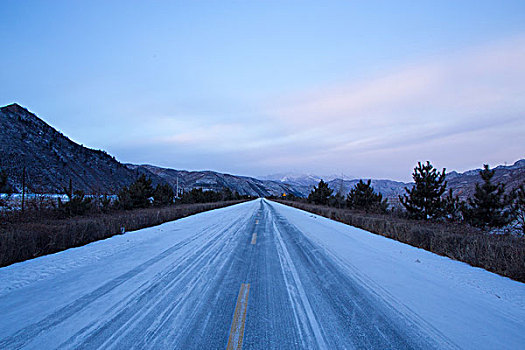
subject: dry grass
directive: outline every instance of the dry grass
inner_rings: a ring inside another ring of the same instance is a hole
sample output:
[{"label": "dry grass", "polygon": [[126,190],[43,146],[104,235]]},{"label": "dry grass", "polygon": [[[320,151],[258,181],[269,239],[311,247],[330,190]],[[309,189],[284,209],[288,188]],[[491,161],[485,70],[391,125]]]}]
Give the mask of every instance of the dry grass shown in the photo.
[{"label": "dry grass", "polygon": [[57,252],[70,248],[80,246],[121,233],[121,228],[125,227],[126,232],[157,225],[201,212],[235,204],[243,201],[229,201],[213,203],[177,205],[158,208],[141,209],[129,211],[116,211],[105,214],[101,213],[64,219],[53,217],[53,211],[43,212],[27,212],[22,216],[15,216],[3,217],[0,227],[0,267],[40,256]]},{"label": "dry grass", "polygon": [[346,209],[339,209],[304,203],[278,200],[278,202],[341,222],[417,247],[494,272],[525,283],[525,238],[511,235],[500,235],[488,234],[463,224],[437,223],[404,219],[395,216],[360,212]]}]

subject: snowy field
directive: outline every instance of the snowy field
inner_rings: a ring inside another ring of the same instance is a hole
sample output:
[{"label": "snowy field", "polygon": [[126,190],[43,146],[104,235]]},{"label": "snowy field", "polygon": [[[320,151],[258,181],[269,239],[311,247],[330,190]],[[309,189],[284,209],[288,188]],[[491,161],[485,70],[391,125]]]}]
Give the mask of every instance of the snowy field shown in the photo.
[{"label": "snowy field", "polygon": [[363,349],[461,348],[466,349],[525,349],[525,285],[521,283],[331,220],[265,200],[257,200],[199,214],[155,227],[127,233],[81,247],[19,263],[0,269],[0,349],[75,349],[79,348],[98,349],[221,349],[240,346],[246,349]]}]

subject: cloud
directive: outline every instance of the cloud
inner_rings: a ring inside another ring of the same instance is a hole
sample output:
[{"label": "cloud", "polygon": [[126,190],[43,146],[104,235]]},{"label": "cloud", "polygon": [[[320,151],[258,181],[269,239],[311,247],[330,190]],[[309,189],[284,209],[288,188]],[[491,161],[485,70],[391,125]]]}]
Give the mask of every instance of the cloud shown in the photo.
[{"label": "cloud", "polygon": [[525,36],[495,44],[471,49],[444,57],[435,57],[427,62],[413,63],[406,67],[381,76],[360,81],[319,88],[290,97],[278,109],[271,111],[280,117],[293,122],[298,121],[308,124],[312,124],[330,117],[330,122],[352,121],[356,118],[364,118],[374,116],[384,119],[396,112],[405,112],[422,111],[429,107],[437,108],[441,110],[449,108],[462,108],[472,110],[478,108],[495,108],[499,111],[503,105],[514,106],[518,101],[521,108],[525,102],[517,97],[522,97],[525,90],[523,79],[525,75]]},{"label": "cloud", "polygon": [[[310,154],[304,158],[311,163],[316,157],[321,163],[328,153],[338,153],[342,159],[350,152],[371,152],[384,151],[401,146],[404,150],[416,147],[431,140],[450,139],[451,134],[460,137],[476,137],[474,131],[494,129],[498,132],[521,130],[525,133],[525,35],[493,44],[474,48],[442,57],[435,57],[425,62],[415,63],[388,74],[361,81],[354,81],[335,86],[321,87],[291,96],[279,102],[276,107],[268,108],[267,114],[282,124],[287,133],[308,135],[315,131],[319,137],[325,139],[315,155]],[[454,143],[440,145],[449,150],[454,159]],[[304,138],[295,141],[307,145],[311,140]],[[507,141],[520,143],[525,147],[523,139]],[[473,145],[489,140],[472,140]],[[410,155],[401,153],[396,156],[401,158]],[[432,152],[428,152],[428,157],[432,158]],[[505,145],[496,146],[503,149]]]},{"label": "cloud", "polygon": [[294,169],[299,171],[319,173],[345,172],[368,177],[387,177],[407,180],[410,175],[410,167],[419,160],[440,160],[446,168],[461,170],[488,162],[495,164],[523,157],[524,139],[515,135],[525,135],[525,35],[451,54],[431,57],[425,61],[412,62],[384,74],[334,85],[321,85],[303,90],[283,98],[266,100],[262,97],[260,103],[241,101],[237,107],[203,103],[203,108],[180,109],[159,115],[150,115],[134,133],[125,133],[126,140],[118,141],[121,148],[143,146],[157,152],[176,152],[177,161],[183,164],[195,164],[199,167],[208,167],[210,156],[216,164],[225,163],[224,168],[253,175]]}]

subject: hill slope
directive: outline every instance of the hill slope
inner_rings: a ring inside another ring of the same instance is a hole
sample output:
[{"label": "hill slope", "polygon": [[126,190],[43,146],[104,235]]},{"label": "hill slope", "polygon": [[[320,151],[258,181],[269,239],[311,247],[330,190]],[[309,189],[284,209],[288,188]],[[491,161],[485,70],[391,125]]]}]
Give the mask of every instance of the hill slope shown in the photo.
[{"label": "hill slope", "polygon": [[137,176],[136,171],[131,170],[103,151],[90,149],[76,143],[72,141],[26,109],[17,104],[13,104],[0,108],[0,167],[8,173],[10,185],[17,191],[21,191],[23,168],[26,168],[26,183],[29,191],[47,193],[59,193],[68,183],[71,178],[74,189],[79,189],[89,193],[115,193],[122,187],[132,182]]},{"label": "hill slope", "polygon": [[[481,184],[482,182],[479,172],[482,169],[475,169],[462,173],[452,172],[448,174],[446,178],[448,183],[448,187],[453,189],[455,193],[464,199],[473,195],[476,184]],[[517,188],[521,184],[525,182],[525,159],[516,161],[513,165],[507,166],[498,166],[494,168],[495,172],[493,179],[493,182],[500,182],[505,184],[507,191]]]}]

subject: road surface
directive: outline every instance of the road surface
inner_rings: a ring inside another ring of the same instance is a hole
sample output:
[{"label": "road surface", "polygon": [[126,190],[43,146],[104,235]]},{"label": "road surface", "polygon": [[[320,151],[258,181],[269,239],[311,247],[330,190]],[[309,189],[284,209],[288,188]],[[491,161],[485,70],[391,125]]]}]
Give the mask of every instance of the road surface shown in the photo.
[{"label": "road surface", "polygon": [[294,349],[427,349],[431,348],[512,349],[525,348],[525,289],[523,284],[330,220],[265,200],[255,201],[203,213],[152,228],[144,229],[0,269],[0,349]]}]

